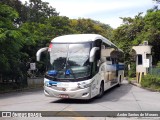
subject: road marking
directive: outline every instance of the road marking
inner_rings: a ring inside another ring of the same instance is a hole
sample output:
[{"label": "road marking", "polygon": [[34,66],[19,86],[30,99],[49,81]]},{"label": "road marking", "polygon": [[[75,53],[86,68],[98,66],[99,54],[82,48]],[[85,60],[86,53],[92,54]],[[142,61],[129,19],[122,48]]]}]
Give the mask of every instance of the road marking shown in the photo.
[{"label": "road marking", "polygon": [[88,120],[84,117],[71,117],[75,120]]},{"label": "road marking", "polygon": [[[87,120],[87,118],[85,117],[71,117],[72,119],[77,120]],[[72,111],[74,110],[70,108],[66,110],[73,112],[72,113],[77,116],[81,116],[81,114],[80,114],[75,111]]]}]

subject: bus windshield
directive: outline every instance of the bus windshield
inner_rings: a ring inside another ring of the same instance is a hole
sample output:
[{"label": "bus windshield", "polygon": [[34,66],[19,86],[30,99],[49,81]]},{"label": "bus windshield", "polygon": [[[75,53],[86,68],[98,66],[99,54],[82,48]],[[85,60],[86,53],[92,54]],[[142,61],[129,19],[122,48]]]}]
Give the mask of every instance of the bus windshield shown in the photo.
[{"label": "bus windshield", "polygon": [[51,46],[49,53],[50,51],[50,63],[48,72],[49,71],[53,71],[54,75],[50,74],[51,75],[58,79],[76,79],[90,76],[90,71],[91,71],[89,59],[89,55],[91,47],[91,45],[90,43],[86,43],[70,44],[59,44],[53,43],[51,44],[52,48]]}]

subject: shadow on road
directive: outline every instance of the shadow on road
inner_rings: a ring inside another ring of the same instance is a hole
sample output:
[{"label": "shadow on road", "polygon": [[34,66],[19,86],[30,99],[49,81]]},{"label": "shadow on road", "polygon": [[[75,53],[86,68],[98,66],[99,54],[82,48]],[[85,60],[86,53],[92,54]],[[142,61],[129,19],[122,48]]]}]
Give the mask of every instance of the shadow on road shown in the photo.
[{"label": "shadow on road", "polygon": [[55,101],[49,102],[52,103],[58,103],[73,104],[84,104],[99,103],[109,101],[115,102],[122,98],[123,97],[130,92],[133,86],[126,81],[119,87],[116,86],[110,89],[105,92],[102,98],[98,98],[96,97],[89,100],[85,100],[71,99],[59,99]]},{"label": "shadow on road", "polygon": [[58,100],[50,102],[53,103],[60,103],[73,104],[86,104],[91,103],[95,100],[94,99],[86,100],[72,99],[60,99]]},{"label": "shadow on road", "polygon": [[110,101],[114,102],[118,101],[122,98],[126,96],[127,96],[128,93],[132,91],[131,90],[133,86],[133,85],[126,83],[124,83],[119,87],[116,86],[106,91],[103,97],[104,98],[96,99],[95,103],[96,101],[96,103],[101,102]]}]

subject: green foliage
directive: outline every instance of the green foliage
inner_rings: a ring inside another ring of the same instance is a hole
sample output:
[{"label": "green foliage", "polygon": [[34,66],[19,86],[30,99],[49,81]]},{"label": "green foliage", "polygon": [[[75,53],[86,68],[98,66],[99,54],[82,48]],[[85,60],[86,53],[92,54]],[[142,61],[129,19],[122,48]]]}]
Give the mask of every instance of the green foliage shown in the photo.
[{"label": "green foliage", "polygon": [[50,7],[48,2],[44,2],[40,0],[29,0],[29,4],[28,2],[25,2],[25,4],[21,4],[23,3],[19,0],[1,0],[0,3],[5,4],[11,7],[17,11],[19,15],[19,18],[15,19],[15,21],[14,22],[19,25],[26,22],[35,22],[42,23],[46,20],[45,19],[49,18],[53,16],[57,16],[58,14],[55,9],[51,5]]},{"label": "green foliage", "polygon": [[49,6],[49,3],[45,2],[43,2],[40,0],[30,0],[29,3],[29,4],[28,6],[26,2],[26,7],[29,7],[29,9],[27,21],[40,23],[44,23],[42,22],[47,18],[54,16],[57,16],[58,14],[53,7]]},{"label": "green foliage", "polygon": [[143,77],[142,78],[141,85],[142,87],[149,88],[155,90],[160,90],[160,77],[158,77],[154,75],[148,75],[150,74],[146,75]]},{"label": "green foliage", "polygon": [[156,68],[160,68],[160,62],[159,60],[156,66]]},{"label": "green foliage", "polygon": [[129,73],[129,77],[133,78],[136,77],[136,63],[134,62],[133,61],[130,65],[130,70],[128,71]]},{"label": "green foliage", "polygon": [[19,51],[22,47],[22,43],[21,38],[22,38],[21,34],[16,28],[13,24],[14,20],[14,19],[18,17],[18,13],[13,9],[10,7],[6,5],[0,4],[0,10],[1,8],[0,15],[0,34],[0,50],[1,48],[0,55],[0,66],[1,64],[0,74],[5,73],[9,71],[12,71],[13,67],[19,64],[18,61],[19,58],[20,60],[20,51]]},{"label": "green foliage", "polygon": [[0,15],[0,54],[0,73],[1,79],[6,81],[7,83],[10,79],[11,80],[15,81],[16,86],[20,86],[18,84],[19,82],[24,83],[25,83],[26,86],[26,81],[25,77],[26,73],[25,64],[23,60],[24,59],[24,55],[21,51],[24,41],[23,42],[23,37],[21,33],[17,27],[14,23],[18,16],[18,13],[12,8],[6,5],[0,3],[0,10],[1,8]]},{"label": "green foliage", "polygon": [[52,36],[52,38],[55,37],[67,34],[71,34],[75,32],[74,31],[71,27],[70,25],[70,21],[68,17],[62,16],[55,16],[51,17],[45,21],[45,24],[50,25],[52,27],[49,34],[48,33],[46,34]]},{"label": "green foliage", "polygon": [[111,39],[113,34],[112,33],[113,30],[109,25],[98,22],[100,21],[96,21],[89,19],[81,19],[75,20],[77,19],[71,19],[70,21],[70,25],[74,32],[77,33],[83,33],[81,34],[85,33],[100,34],[109,39]]},{"label": "green foliage", "polygon": [[154,57],[153,62],[153,64],[156,64],[160,59],[160,55],[159,57],[160,51],[160,46],[159,48],[160,44],[160,10],[157,10],[153,11],[152,12],[150,11],[148,12],[144,19],[146,24],[145,23],[144,35],[144,39],[149,41],[149,44],[153,46],[152,50],[153,52],[153,56],[154,54],[153,59]]},{"label": "green foliage", "polygon": [[[2,34],[2,32],[3,32],[8,29],[12,29],[13,28],[13,24],[14,18],[15,20],[18,16],[18,14],[15,10],[8,6],[0,3],[0,34]],[[5,35],[1,35],[3,36]]]}]

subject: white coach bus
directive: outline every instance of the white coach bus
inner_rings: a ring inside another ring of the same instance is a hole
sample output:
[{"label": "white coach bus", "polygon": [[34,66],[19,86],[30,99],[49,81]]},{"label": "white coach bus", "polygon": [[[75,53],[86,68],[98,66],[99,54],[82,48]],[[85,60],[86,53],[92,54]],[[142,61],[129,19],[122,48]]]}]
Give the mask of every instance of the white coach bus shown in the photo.
[{"label": "white coach bus", "polygon": [[94,34],[74,34],[72,35],[66,35],[54,38],[50,43],[49,47],[43,48],[37,51],[36,58],[37,56],[37,61],[41,61],[40,60],[41,53],[47,50],[49,54],[48,53],[48,58],[49,65],[45,75],[44,82],[44,93],[46,96],[63,98],[80,99],[90,99],[96,96],[102,97],[105,91],[110,88],[116,85],[120,85],[124,77],[123,52],[115,45],[107,39],[100,35]]}]

